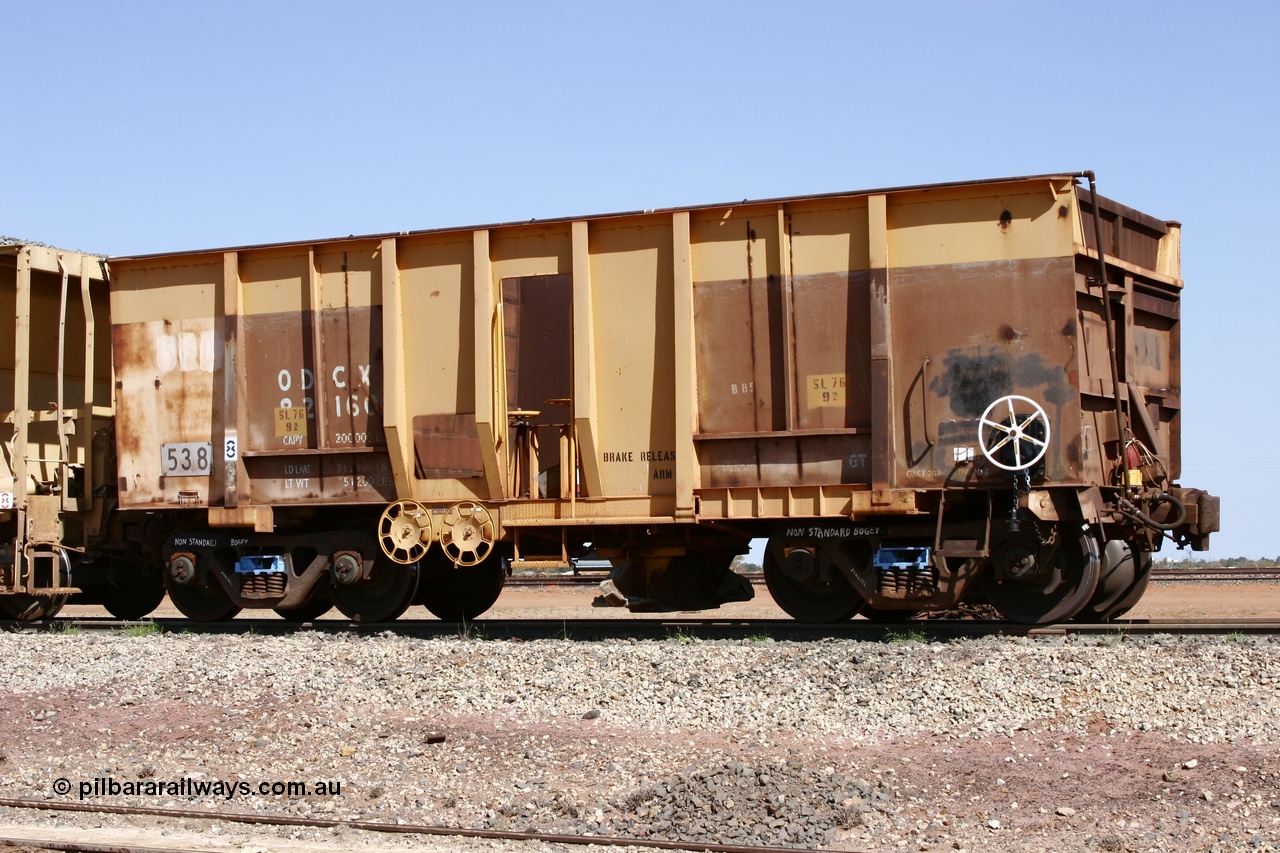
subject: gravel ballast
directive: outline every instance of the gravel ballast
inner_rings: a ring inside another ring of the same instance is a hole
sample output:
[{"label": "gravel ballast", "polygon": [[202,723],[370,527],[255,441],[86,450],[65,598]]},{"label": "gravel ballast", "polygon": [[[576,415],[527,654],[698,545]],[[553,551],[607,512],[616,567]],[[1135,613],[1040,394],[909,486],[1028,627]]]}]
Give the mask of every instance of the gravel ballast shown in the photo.
[{"label": "gravel ballast", "polygon": [[[1274,850],[1280,831],[1280,642],[1269,638],[994,638],[937,643],[834,640],[811,642],[662,640],[585,642],[338,636],[304,631],[290,636],[18,634],[0,635],[0,711],[7,722],[0,744],[0,796],[85,801],[514,830],[847,849],[1098,850]],[[336,842],[341,830],[252,830],[252,840]],[[260,783],[340,783],[338,795],[259,793]],[[166,792],[163,785],[182,779],[223,784],[229,794]],[[109,836],[124,832],[122,819],[58,817]],[[48,813],[0,808],[3,823],[51,823]],[[446,841],[396,837],[397,846],[446,849]],[[224,830],[232,847],[250,830]],[[70,782],[69,795],[54,793],[58,778]]]}]

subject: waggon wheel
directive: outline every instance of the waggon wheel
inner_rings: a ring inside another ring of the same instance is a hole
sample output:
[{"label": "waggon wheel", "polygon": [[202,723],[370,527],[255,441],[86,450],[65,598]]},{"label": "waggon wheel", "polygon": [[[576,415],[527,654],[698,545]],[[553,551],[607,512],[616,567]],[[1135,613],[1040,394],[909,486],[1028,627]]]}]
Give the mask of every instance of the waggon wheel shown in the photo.
[{"label": "waggon wheel", "polygon": [[982,593],[1005,619],[1023,624],[1044,625],[1069,619],[1085,607],[1097,589],[1100,573],[1100,560],[1097,541],[1082,525],[1068,523],[1058,526],[1055,537],[1044,537],[1032,527],[1036,522],[1024,522],[1024,530],[998,544],[990,559],[992,563],[982,581]]},{"label": "waggon wheel", "polygon": [[312,621],[327,613],[333,608],[334,604],[327,591],[322,589],[317,589],[307,601],[299,607],[288,609],[275,609],[275,613],[288,622],[299,624]]},{"label": "waggon wheel", "polygon": [[506,573],[502,559],[494,552],[478,564],[458,567],[440,552],[429,554],[422,564],[422,574],[415,603],[421,604],[440,620],[454,622],[470,621],[490,609],[497,600],[504,585]]},{"label": "waggon wheel", "polygon": [[20,593],[18,594],[0,596],[0,610],[9,618],[22,621],[35,621],[51,618],[57,614],[66,603],[69,595],[33,595]]},{"label": "waggon wheel", "polygon": [[392,621],[399,617],[411,604],[418,587],[420,573],[418,565],[399,565],[386,558],[378,558],[369,577],[349,583],[333,583],[330,594],[334,603],[341,612],[353,621],[365,623]]},{"label": "waggon wheel", "polygon": [[798,621],[813,623],[832,623],[850,619],[864,604],[864,599],[835,566],[822,568],[808,551],[797,549],[785,556],[782,543],[771,541],[765,550],[763,567],[767,588],[777,604],[789,615]]},{"label": "waggon wheel", "polygon": [[1096,591],[1088,603],[1075,617],[1079,621],[1108,621],[1118,618],[1126,613],[1136,605],[1146,591],[1152,571],[1152,559],[1151,554],[1132,543],[1121,540],[1111,540],[1106,543],[1101,556],[1101,578]]},{"label": "waggon wheel", "polygon": [[1125,594],[1113,606],[1105,618],[1109,620],[1117,619],[1126,614],[1137,605],[1146,591],[1150,581],[1153,567],[1151,553],[1134,547],[1135,571],[1135,582]]},{"label": "waggon wheel", "polygon": [[98,598],[102,606],[115,618],[123,620],[137,620],[149,615],[160,605],[166,594],[162,573],[157,566],[142,564],[134,567],[124,582],[116,586],[98,588]]},{"label": "waggon wheel", "polygon": [[165,586],[172,604],[185,616],[193,621],[206,622],[224,621],[234,618],[240,611],[240,607],[235,604],[215,579],[210,578],[206,584],[200,584],[197,578],[185,584],[176,582],[168,572],[165,576]]}]

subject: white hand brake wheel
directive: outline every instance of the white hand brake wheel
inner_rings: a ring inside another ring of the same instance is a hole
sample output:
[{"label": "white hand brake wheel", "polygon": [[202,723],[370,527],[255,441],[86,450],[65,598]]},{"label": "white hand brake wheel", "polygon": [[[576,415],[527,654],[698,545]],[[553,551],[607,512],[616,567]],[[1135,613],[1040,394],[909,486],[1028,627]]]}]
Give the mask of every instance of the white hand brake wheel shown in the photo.
[{"label": "white hand brake wheel", "polygon": [[[1025,470],[1041,460],[1047,451],[1050,438],[1050,424],[1045,410],[1035,401],[1021,395],[1007,395],[994,400],[984,412],[979,422],[979,444],[985,458],[998,468],[1009,471]],[[996,454],[1006,448],[1011,449],[1014,461],[1012,465],[1000,460]],[[1008,414],[1003,421],[993,420],[992,416],[999,418],[1006,409]]]}]

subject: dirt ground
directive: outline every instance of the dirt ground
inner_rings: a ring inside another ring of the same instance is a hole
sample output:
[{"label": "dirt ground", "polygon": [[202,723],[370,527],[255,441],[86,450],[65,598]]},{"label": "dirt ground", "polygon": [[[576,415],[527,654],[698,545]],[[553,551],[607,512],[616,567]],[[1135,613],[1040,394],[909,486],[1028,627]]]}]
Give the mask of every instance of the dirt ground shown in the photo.
[{"label": "dirt ground", "polygon": [[[1280,754],[1274,744],[1241,737],[1211,744],[1193,743],[1103,718],[1090,721],[1087,732],[1041,723],[968,738],[920,731],[877,743],[844,745],[798,733],[781,733],[762,741],[703,733],[683,739],[588,730],[594,741],[536,720],[509,732],[480,715],[432,722],[449,731],[450,744],[465,744],[467,760],[494,772],[536,744],[556,767],[570,768],[584,750],[605,749],[624,770],[643,772],[628,759],[642,748],[652,752],[657,763],[709,766],[729,761],[798,760],[815,767],[830,763],[892,786],[892,809],[872,812],[831,843],[842,850],[991,851],[1099,850],[1104,851],[1276,851],[1280,830]],[[428,839],[416,844],[399,838],[359,839],[349,832],[276,832],[154,820],[86,821],[9,811],[0,818],[0,835],[31,838],[62,833],[71,841],[235,851],[326,851],[344,849],[480,850],[535,853],[571,849],[564,846]],[[233,732],[250,741],[275,735],[223,723],[216,702],[140,709],[113,694],[107,704],[129,721],[118,736],[100,719],[71,730],[94,697],[64,696],[63,732],[51,754],[60,761],[90,768],[110,756],[160,748],[155,731],[183,723],[203,733],[235,762]],[[1280,584],[1153,584],[1132,618],[1280,617]],[[625,610],[591,607],[592,586],[507,589],[489,615],[494,618],[631,618]],[[18,691],[8,698],[4,717],[20,724],[5,742],[8,766],[35,772],[51,755],[35,732],[33,719],[51,700]],[[761,586],[754,601],[723,607],[717,614],[732,618],[784,616]],[[453,751],[435,759],[440,779],[453,779]],[[374,754],[380,734],[366,733],[359,754]],[[67,608],[66,616],[104,616],[98,608]],[[357,803],[374,813],[382,799]],[[151,712],[164,716],[150,722],[133,718]],[[166,602],[156,615],[178,615]],[[426,618],[425,610],[416,607],[408,617]]]},{"label": "dirt ground", "polygon": [[[1231,584],[1179,583],[1175,584],[1153,584],[1138,605],[1126,617],[1133,619],[1280,617],[1280,583]],[[594,618],[613,615],[622,617],[630,615],[623,609],[590,607],[595,588],[562,587],[505,589],[489,615],[495,618],[539,617],[544,618],[586,616]],[[752,602],[734,603],[719,608],[714,614],[735,618],[787,618],[785,613],[775,604],[764,586],[756,586],[756,598]]]}]

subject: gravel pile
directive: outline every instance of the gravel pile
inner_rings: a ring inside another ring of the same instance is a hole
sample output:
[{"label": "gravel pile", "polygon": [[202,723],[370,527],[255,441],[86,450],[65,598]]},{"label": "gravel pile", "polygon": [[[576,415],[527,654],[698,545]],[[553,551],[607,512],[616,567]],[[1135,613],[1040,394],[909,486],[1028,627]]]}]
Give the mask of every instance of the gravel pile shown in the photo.
[{"label": "gravel pile", "polygon": [[758,762],[730,761],[711,768],[674,775],[584,808],[560,793],[524,793],[545,783],[517,784],[518,794],[476,823],[477,828],[498,828],[534,832],[557,826],[558,831],[575,835],[811,847],[834,841],[836,830],[862,824],[865,814],[891,801],[892,793],[886,782],[849,778],[829,766],[815,769],[794,758]]},{"label": "gravel pile", "polygon": [[45,243],[14,237],[0,235],[0,245],[8,246],[13,245],[28,245],[49,248],[58,248]]},{"label": "gravel pile", "polygon": [[[1134,849],[1187,849],[1165,838],[1214,841],[1226,848],[1280,834],[1280,642],[1267,638],[1189,638],[981,639],[945,643],[830,641],[504,641],[338,636],[304,632],[288,636],[0,634],[0,713],[10,724],[0,743],[0,796],[55,799],[53,781],[116,780],[339,781],[340,795],[288,797],[247,791],[225,798],[89,794],[90,801],[502,829],[804,847],[922,845],[912,849],[1043,849],[1044,838],[1113,839]],[[2,811],[8,821],[36,818]]]},{"label": "gravel pile", "polygon": [[888,803],[892,796],[887,784],[847,778],[830,767],[815,770],[794,759],[751,764],[739,760],[721,767],[678,776],[635,792],[616,805],[621,815],[608,823],[611,835],[736,843],[792,845],[808,847],[833,841],[832,830],[858,825],[875,804]]},{"label": "gravel pile", "polygon": [[[33,246],[58,250],[63,251],[80,251],[78,250],[68,250],[64,247],[56,246],[52,244],[10,236],[0,235],[0,246]],[[83,254],[93,254],[95,253],[81,252]]]}]

